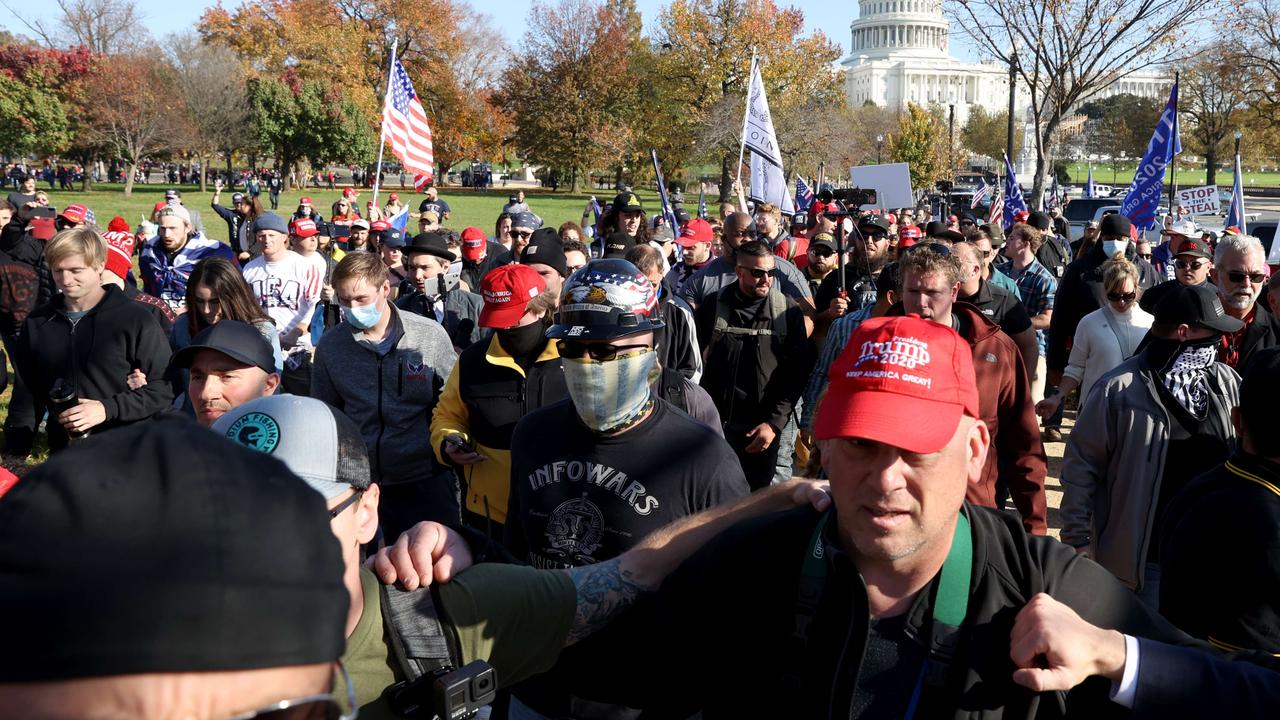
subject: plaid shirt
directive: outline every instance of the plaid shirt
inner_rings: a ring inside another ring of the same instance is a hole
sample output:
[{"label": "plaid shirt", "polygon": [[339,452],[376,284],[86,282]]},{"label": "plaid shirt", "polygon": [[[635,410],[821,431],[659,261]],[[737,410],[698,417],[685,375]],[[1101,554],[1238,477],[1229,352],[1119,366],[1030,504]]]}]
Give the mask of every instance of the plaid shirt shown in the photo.
[{"label": "plaid shirt", "polygon": [[[1013,280],[1020,290],[1022,302],[1028,314],[1033,318],[1053,308],[1058,283],[1055,275],[1034,258],[1029,265],[1020,271],[1014,269],[1010,261],[996,266],[998,270]],[[1043,358],[1045,354],[1047,333],[1043,330],[1036,330],[1039,353]]]}]

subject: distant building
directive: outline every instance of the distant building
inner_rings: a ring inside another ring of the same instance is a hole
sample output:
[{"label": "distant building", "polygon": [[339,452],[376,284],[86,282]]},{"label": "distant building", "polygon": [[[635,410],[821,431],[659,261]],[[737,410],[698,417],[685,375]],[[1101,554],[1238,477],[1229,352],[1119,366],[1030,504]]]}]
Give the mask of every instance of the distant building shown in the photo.
[{"label": "distant building", "polygon": [[[851,22],[851,53],[840,63],[845,69],[845,88],[849,104],[856,107],[869,102],[903,112],[909,102],[925,107],[934,104],[943,106],[954,105],[957,129],[965,123],[972,107],[981,106],[989,112],[998,112],[1008,107],[1008,67],[991,61],[968,63],[952,57],[949,51],[949,23],[943,13],[941,0],[859,0],[859,17]],[[1158,99],[1166,99],[1171,81],[1161,73],[1146,71],[1132,74],[1095,95],[1090,100],[1126,93]],[[1018,115],[1025,118],[1030,99],[1020,84],[1015,102]]]}]

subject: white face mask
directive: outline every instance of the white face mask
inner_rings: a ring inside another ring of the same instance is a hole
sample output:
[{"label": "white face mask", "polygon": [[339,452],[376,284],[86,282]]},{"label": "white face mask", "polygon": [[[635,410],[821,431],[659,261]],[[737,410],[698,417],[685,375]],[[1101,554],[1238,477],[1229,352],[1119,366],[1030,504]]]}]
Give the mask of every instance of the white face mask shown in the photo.
[{"label": "white face mask", "polygon": [[1104,254],[1109,258],[1118,253],[1126,253],[1129,242],[1128,240],[1103,240],[1103,246]]},{"label": "white face mask", "polygon": [[608,361],[597,361],[589,357],[563,359],[562,363],[568,391],[578,416],[586,426],[598,432],[610,432],[634,420],[643,410],[650,397],[649,385],[657,362],[657,355],[651,348]]}]

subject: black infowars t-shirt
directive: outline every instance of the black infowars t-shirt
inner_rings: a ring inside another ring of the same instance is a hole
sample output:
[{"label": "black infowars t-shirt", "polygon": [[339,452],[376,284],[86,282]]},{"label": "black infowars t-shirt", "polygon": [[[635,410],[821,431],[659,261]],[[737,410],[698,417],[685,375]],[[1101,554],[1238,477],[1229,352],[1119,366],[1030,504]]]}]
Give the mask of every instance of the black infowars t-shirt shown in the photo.
[{"label": "black infowars t-shirt", "polygon": [[749,489],[739,462],[723,438],[665,401],[656,399],[651,415],[631,430],[615,436],[601,436],[584,427],[568,399],[531,412],[518,423],[511,442],[512,482],[505,534],[506,544],[515,556],[545,569],[587,565],[614,558],[657,529],[674,520],[747,495]]}]

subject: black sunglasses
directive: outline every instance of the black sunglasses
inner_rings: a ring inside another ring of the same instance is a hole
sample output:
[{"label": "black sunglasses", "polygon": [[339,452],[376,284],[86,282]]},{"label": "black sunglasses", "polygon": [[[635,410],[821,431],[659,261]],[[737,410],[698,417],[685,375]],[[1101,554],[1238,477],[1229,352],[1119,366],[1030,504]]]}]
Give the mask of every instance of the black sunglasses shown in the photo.
[{"label": "black sunglasses", "polygon": [[760,279],[773,276],[774,272],[774,269],[749,268],[738,266],[738,269],[748,272],[753,278]]},{"label": "black sunglasses", "polygon": [[822,257],[829,257],[834,255],[834,251],[830,249],[823,247],[815,247],[810,250],[815,256]]},{"label": "black sunglasses", "polygon": [[560,357],[570,359],[579,359],[589,355],[593,360],[600,362],[614,361],[621,354],[631,350],[648,349],[650,345],[642,343],[623,345],[601,344],[584,343],[579,341],[565,340],[557,340],[557,347]]},{"label": "black sunglasses", "polygon": [[1108,292],[1107,295],[1108,300],[1115,302],[1119,302],[1123,301],[1125,302],[1134,300],[1137,296],[1136,292],[1123,293],[1112,292]]},{"label": "black sunglasses", "polygon": [[345,510],[360,500],[364,492],[363,490],[357,490],[357,491],[329,512],[331,519],[336,518]]},{"label": "black sunglasses", "polygon": [[513,229],[508,231],[508,234],[510,237],[523,239],[530,239],[533,233],[530,231],[521,232]]},{"label": "black sunglasses", "polygon": [[1195,260],[1197,261],[1187,261],[1179,259],[1175,260],[1175,264],[1178,269],[1189,270],[1195,271],[1206,265],[1208,261]]},{"label": "black sunglasses", "polygon": [[1152,253],[1139,253],[1138,256],[1143,259],[1149,261],[1150,261],[1152,257]]},{"label": "black sunglasses", "polygon": [[1241,284],[1247,278],[1255,285],[1261,285],[1266,279],[1265,273],[1248,273],[1241,271],[1228,271],[1227,276],[1232,283]]}]

